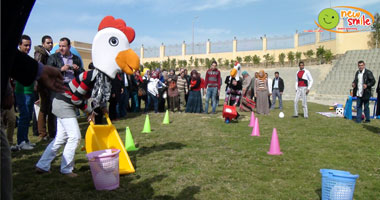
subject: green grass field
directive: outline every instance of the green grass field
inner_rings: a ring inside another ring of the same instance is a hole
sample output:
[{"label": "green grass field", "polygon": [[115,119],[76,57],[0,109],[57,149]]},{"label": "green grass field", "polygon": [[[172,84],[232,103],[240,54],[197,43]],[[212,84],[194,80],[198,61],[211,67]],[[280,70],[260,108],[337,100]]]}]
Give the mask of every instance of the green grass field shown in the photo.
[{"label": "green grass field", "polygon": [[[59,173],[60,156],[53,162],[51,174],[38,175],[34,171],[34,166],[42,154],[47,144],[46,142],[38,143],[34,150],[13,153],[14,199],[113,199],[216,199],[321,199],[321,176],[319,172],[320,168],[328,168],[349,171],[353,174],[359,174],[354,196],[355,199],[380,199],[380,120],[373,120],[368,124],[357,124],[352,121],[341,118],[328,118],[315,113],[319,111],[329,111],[327,106],[309,103],[309,119],[290,117],[293,113],[292,101],[285,101],[284,106],[285,119],[278,118],[279,109],[272,111],[269,116],[256,115],[259,119],[261,137],[250,137],[252,128],[248,127],[250,113],[242,113],[241,119],[236,123],[225,124],[221,116],[222,105],[218,107],[219,114],[214,115],[175,113],[170,113],[170,125],[161,125],[165,113],[150,114],[152,133],[148,134],[141,133],[146,115],[129,114],[127,119],[116,121],[115,124],[123,141],[125,136],[125,127],[129,126],[139,150],[129,154],[136,169],[136,173],[120,176],[120,188],[113,191],[96,191],[93,185],[90,169],[84,152],[77,149],[75,170],[80,176],[76,178],[67,178]],[[273,128],[277,128],[282,153],[281,157],[267,155]],[[82,119],[81,129],[84,136],[88,124]],[[32,141],[36,142],[38,138],[31,136]],[[84,138],[81,142],[83,146]]]}]

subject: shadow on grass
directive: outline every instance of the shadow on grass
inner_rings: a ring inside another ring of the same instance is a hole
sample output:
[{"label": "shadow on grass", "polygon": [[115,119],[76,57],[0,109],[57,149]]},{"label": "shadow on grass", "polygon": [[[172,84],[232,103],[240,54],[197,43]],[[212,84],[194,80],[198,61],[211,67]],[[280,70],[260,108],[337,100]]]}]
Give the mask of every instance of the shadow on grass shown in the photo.
[{"label": "shadow on grass", "polygon": [[132,152],[130,153],[132,154],[142,156],[155,152],[167,150],[174,150],[181,149],[187,145],[181,144],[183,143],[173,142],[169,142],[167,143],[158,145],[154,145],[150,147],[138,147],[139,149],[138,151]]},{"label": "shadow on grass", "polygon": [[319,197],[320,200],[322,199],[322,190],[323,189],[319,188],[315,190],[315,192]]},{"label": "shadow on grass", "polygon": [[380,135],[380,128],[378,127],[373,126],[371,125],[363,124],[363,127],[367,129],[367,130],[376,134]]}]

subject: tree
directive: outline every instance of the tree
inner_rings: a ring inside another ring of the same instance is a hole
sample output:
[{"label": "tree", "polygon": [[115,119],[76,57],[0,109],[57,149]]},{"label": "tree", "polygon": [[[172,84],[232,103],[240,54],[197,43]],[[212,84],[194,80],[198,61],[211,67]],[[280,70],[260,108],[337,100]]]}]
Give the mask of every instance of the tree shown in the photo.
[{"label": "tree", "polygon": [[204,58],[200,58],[199,60],[202,67],[204,65],[205,61],[205,59]]},{"label": "tree", "polygon": [[183,66],[186,67],[188,63],[187,62],[186,60],[183,60]]},{"label": "tree", "polygon": [[199,66],[199,59],[197,58],[195,58],[194,64],[195,68],[198,68]]},{"label": "tree", "polygon": [[230,68],[233,68],[235,64],[235,62],[232,58],[230,61]]},{"label": "tree", "polygon": [[263,56],[265,60],[265,66],[267,66],[270,61],[271,58],[269,57],[271,57],[269,53],[268,53]]},{"label": "tree", "polygon": [[316,50],[316,55],[319,60],[320,64],[324,63],[323,62],[325,51],[324,46],[319,46]]},{"label": "tree", "polygon": [[192,66],[194,62],[194,60],[192,56],[191,55],[189,62],[190,66]]},{"label": "tree", "polygon": [[370,40],[368,41],[368,45],[372,48],[380,48],[380,17],[379,13],[376,13],[374,16],[374,21],[371,27],[372,32],[371,33]]},{"label": "tree", "polygon": [[312,56],[314,55],[314,51],[311,49],[303,53],[304,55],[309,61],[311,63]]},{"label": "tree", "polygon": [[301,59],[302,53],[301,52],[297,52],[295,53],[296,63],[300,63],[299,62]]},{"label": "tree", "polygon": [[217,61],[219,65],[223,65],[222,61],[223,59],[222,58],[218,58],[218,61]]},{"label": "tree", "polygon": [[284,65],[285,61],[284,62],[286,55],[284,53],[280,53],[282,54],[279,54],[279,61],[281,65]]},{"label": "tree", "polygon": [[245,56],[244,58],[244,62],[247,63],[247,64],[251,62],[252,58],[252,57],[248,55],[249,56]]},{"label": "tree", "polygon": [[269,61],[271,65],[273,65],[275,60],[275,56],[273,55],[272,54],[269,58]]},{"label": "tree", "polygon": [[291,51],[287,53],[287,57],[291,66],[293,65],[293,62],[295,58],[294,53]]},{"label": "tree", "polygon": [[175,69],[176,67],[176,59],[175,58],[171,60],[170,65],[170,69]]},{"label": "tree", "polygon": [[243,59],[242,58],[242,57],[237,56],[236,59],[239,63],[241,63]]},{"label": "tree", "polygon": [[324,59],[327,63],[331,61],[333,59],[333,55],[331,51],[332,50],[326,50],[324,54]]},{"label": "tree", "polygon": [[229,65],[230,64],[228,59],[226,59],[224,60],[224,64],[227,68]]},{"label": "tree", "polygon": [[253,64],[257,65],[261,64],[260,63],[261,58],[259,56],[255,55],[252,57]]},{"label": "tree", "polygon": [[207,69],[210,68],[211,64],[212,61],[208,58],[205,59],[205,64]]},{"label": "tree", "polygon": [[151,70],[152,67],[150,63],[148,62],[146,62],[143,64],[145,68],[149,68]]},{"label": "tree", "polygon": [[170,67],[170,58],[166,59],[168,60],[162,62],[162,68],[166,70],[168,70]]}]

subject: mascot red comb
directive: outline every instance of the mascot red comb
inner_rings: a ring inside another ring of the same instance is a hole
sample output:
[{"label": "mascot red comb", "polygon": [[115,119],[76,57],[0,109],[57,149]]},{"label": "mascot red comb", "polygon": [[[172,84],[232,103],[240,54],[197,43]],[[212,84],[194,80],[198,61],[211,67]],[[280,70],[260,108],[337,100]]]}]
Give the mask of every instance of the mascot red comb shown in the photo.
[{"label": "mascot red comb", "polygon": [[[130,43],[135,39],[135,31],[130,27],[121,19],[116,19],[111,16],[106,16],[101,22],[98,28],[98,33],[95,35],[92,46],[92,58],[95,69],[91,71],[85,71],[66,85],[66,89],[64,93],[59,93],[54,96],[52,107],[52,111],[57,117],[57,134],[54,140],[49,144],[41,158],[36,165],[36,170],[42,173],[49,172],[52,162],[57,154],[60,147],[65,146],[62,156],[61,173],[73,177],[78,176],[73,171],[75,150],[79,144],[81,135],[76,116],[76,108],[79,108],[89,115],[88,120],[93,123],[96,114],[95,110],[102,110],[107,113],[106,107],[111,93],[111,79],[114,79],[117,73],[122,71],[130,75],[134,70],[138,70],[140,62],[137,54],[130,49]],[[124,148],[125,147],[121,147],[120,160],[128,159],[129,168],[128,173],[134,172],[134,169]],[[90,96],[92,100],[91,105],[87,104],[87,100]],[[114,146],[111,148],[116,148],[119,146]]]}]

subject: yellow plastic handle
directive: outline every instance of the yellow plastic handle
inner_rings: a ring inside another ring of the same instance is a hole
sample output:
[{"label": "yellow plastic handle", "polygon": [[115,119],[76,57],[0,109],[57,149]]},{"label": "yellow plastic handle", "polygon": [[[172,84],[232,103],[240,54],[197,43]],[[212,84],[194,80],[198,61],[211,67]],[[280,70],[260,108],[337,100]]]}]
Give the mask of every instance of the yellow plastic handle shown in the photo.
[{"label": "yellow plastic handle", "polygon": [[[105,115],[108,125],[112,125],[112,123],[108,115],[108,113],[103,114]],[[93,121],[90,121],[90,125],[95,125]]]},{"label": "yellow plastic handle", "polygon": [[112,125],[112,123],[108,115],[108,113],[105,113],[105,115],[108,125]]}]

